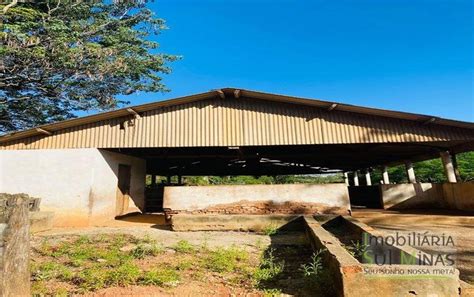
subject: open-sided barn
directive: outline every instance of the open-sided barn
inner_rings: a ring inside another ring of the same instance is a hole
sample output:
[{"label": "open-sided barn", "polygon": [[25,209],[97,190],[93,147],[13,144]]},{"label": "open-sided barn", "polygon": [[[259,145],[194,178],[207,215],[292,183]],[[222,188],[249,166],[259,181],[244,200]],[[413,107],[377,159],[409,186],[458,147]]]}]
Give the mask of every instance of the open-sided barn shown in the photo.
[{"label": "open-sided barn", "polygon": [[[449,183],[456,183],[456,167],[455,154],[474,149],[474,123],[464,122],[423,115],[361,107],[333,102],[292,97],[231,88],[225,88],[180,98],[136,106],[46,125],[0,136],[0,192],[14,193],[21,192],[43,199],[41,209],[55,211],[55,224],[63,226],[96,224],[134,210],[153,212],[168,207],[177,211],[222,211],[232,205],[246,204],[250,209],[256,204],[270,201],[277,206],[294,202],[303,208],[276,207],[284,212],[345,212],[350,209],[349,194],[346,184],[262,186],[258,188],[195,188],[175,187],[165,188],[164,205],[157,205],[152,193],[145,195],[145,175],[179,176],[200,175],[270,175],[328,173],[338,171],[365,173],[366,185],[370,185],[369,168],[406,164],[411,185],[405,185],[401,189],[389,184],[389,177],[384,173],[385,190],[396,196],[423,197],[423,201],[447,201],[449,194],[432,194],[449,190],[433,185],[419,185],[423,195],[414,187],[416,180],[411,163],[441,156]],[[469,207],[462,200],[464,188],[460,188],[456,207]],[[351,174],[353,186],[358,184],[358,174]]]}]

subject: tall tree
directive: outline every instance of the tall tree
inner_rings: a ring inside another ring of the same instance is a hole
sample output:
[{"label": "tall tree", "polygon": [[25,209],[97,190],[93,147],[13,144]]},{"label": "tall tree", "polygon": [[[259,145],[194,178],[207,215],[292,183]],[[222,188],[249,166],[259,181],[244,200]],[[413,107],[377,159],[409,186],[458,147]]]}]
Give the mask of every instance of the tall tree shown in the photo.
[{"label": "tall tree", "polygon": [[70,118],[78,111],[95,109],[104,110],[116,107],[124,102],[116,99],[119,94],[127,95],[139,91],[154,92],[167,90],[161,81],[161,76],[170,72],[169,63],[177,59],[176,56],[157,52],[158,44],[148,38],[159,34],[165,27],[164,20],[155,17],[152,12],[143,5],[144,1],[117,1],[110,3],[99,1],[43,0],[40,1],[19,2],[15,5],[0,7],[5,13],[0,15],[1,24],[0,67],[0,132],[27,128],[37,125]]}]

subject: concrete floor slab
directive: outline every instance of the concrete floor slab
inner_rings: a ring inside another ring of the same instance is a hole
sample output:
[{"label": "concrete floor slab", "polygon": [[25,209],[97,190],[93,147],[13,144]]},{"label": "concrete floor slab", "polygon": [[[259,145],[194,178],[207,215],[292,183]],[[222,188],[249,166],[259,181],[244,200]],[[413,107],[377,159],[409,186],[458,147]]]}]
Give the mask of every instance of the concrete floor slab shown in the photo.
[{"label": "concrete floor slab", "polygon": [[[398,211],[366,210],[353,210],[352,216],[357,219],[376,229],[391,233],[402,232],[420,232],[429,231],[438,234],[444,234],[452,236],[454,238],[456,261],[456,267],[460,272],[460,278],[470,284],[474,284],[474,213],[446,210],[416,210]],[[439,247],[428,247],[420,249],[427,253],[439,251]]]}]

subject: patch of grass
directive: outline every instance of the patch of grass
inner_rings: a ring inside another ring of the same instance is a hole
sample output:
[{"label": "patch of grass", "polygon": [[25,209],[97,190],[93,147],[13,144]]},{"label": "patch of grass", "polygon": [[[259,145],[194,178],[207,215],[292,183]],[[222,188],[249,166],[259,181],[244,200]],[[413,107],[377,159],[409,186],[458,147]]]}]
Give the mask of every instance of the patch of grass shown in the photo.
[{"label": "patch of grass", "polygon": [[60,296],[68,296],[70,295],[68,289],[63,287],[60,287],[56,289],[53,295],[57,297]]},{"label": "patch of grass", "polygon": [[194,246],[187,241],[185,240],[180,240],[172,247],[176,252],[183,253],[190,253],[194,251],[196,251],[195,250]]},{"label": "patch of grass", "polygon": [[170,268],[160,268],[149,271],[145,272],[141,278],[140,277],[139,283],[145,285],[168,286],[170,287],[178,285],[180,280],[180,276],[177,271]]},{"label": "patch of grass", "polygon": [[67,257],[71,259],[71,261],[81,261],[93,258],[95,250],[93,246],[91,246],[91,239],[86,236],[82,236],[70,242],[65,241],[60,243],[56,245],[53,245],[46,241],[42,243],[42,244],[38,251],[42,255],[56,258]]},{"label": "patch of grass", "polygon": [[147,256],[156,256],[161,253],[164,252],[164,248],[154,243],[147,243],[145,244],[140,244],[134,249],[130,252],[130,254],[133,258],[138,259],[142,259],[146,257]]},{"label": "patch of grass", "polygon": [[273,254],[275,250],[271,248],[264,253],[263,253],[259,267],[254,271],[253,277],[254,281],[258,284],[263,281],[267,281],[274,278],[283,271],[285,264],[283,260],[278,262]]},{"label": "patch of grass", "polygon": [[190,269],[190,268],[194,266],[194,263],[190,260],[184,260],[182,261],[181,261],[176,265],[176,269],[181,271]]},{"label": "patch of grass", "polygon": [[273,224],[272,224],[265,226],[262,230],[263,234],[264,234],[268,236],[274,235],[279,232],[278,231],[279,227]]},{"label": "patch of grass", "polygon": [[119,248],[123,246],[128,243],[136,243],[138,240],[135,238],[131,236],[128,236],[124,234],[118,234],[114,236],[113,237],[111,241],[111,245],[115,247]]},{"label": "patch of grass", "polygon": [[110,248],[98,248],[96,254],[94,258],[94,260],[98,262],[101,260],[106,260],[101,265],[109,267],[115,267],[120,265],[131,260],[132,256],[129,255],[122,252],[116,247],[112,247]]},{"label": "patch of grass", "polygon": [[32,296],[44,296],[49,293],[48,286],[47,288],[46,282],[42,281],[33,281],[31,285],[31,292]]},{"label": "patch of grass", "polygon": [[101,288],[105,287],[107,278],[106,274],[106,270],[101,267],[91,267],[80,272],[74,281],[74,284],[78,285],[82,292],[93,291],[97,290]]},{"label": "patch of grass", "polygon": [[[44,293],[41,287],[41,282],[52,280],[67,282],[80,288],[81,292],[93,291],[102,288],[110,286],[124,286],[137,283],[137,280],[141,277],[142,273],[138,266],[131,262],[135,259],[141,259],[150,256],[154,256],[164,250],[149,238],[141,241],[131,236],[125,235],[118,235],[106,236],[102,235],[95,238],[84,236],[78,237],[72,240],[61,242],[55,245],[44,242],[36,251],[42,255],[50,257],[57,260],[32,265],[31,271],[33,281],[38,283],[36,292],[40,293]],[[136,249],[130,252],[120,251],[120,248],[125,244],[130,244],[130,242],[139,243]],[[77,267],[73,270],[71,267]]]},{"label": "patch of grass", "polygon": [[52,279],[57,278],[61,280],[68,281],[73,278],[73,273],[70,268],[59,263],[53,262],[46,262],[40,264],[32,265],[31,269],[32,279],[38,281],[44,281]]},{"label": "patch of grass", "polygon": [[124,286],[134,284],[140,276],[141,272],[138,266],[132,263],[125,263],[113,269],[108,271],[107,270],[105,284],[112,286]]},{"label": "patch of grass", "polygon": [[263,296],[268,297],[273,297],[280,296],[282,293],[283,292],[279,289],[274,288],[272,289],[264,289],[263,292]]},{"label": "patch of grass", "polygon": [[205,260],[205,267],[215,272],[230,272],[236,270],[238,267],[239,262],[248,259],[248,252],[242,249],[233,246],[229,248],[222,248],[210,251],[208,255]]},{"label": "patch of grass", "polygon": [[88,244],[92,242],[91,238],[85,235],[81,235],[75,242],[75,244],[80,245]]},{"label": "patch of grass", "polygon": [[142,239],[141,237],[140,243],[149,244],[156,244],[156,240],[152,239],[150,235],[148,234],[146,234]]},{"label": "patch of grass", "polygon": [[117,267],[109,269],[105,269],[104,267],[96,266],[81,271],[72,281],[85,291],[94,291],[98,289],[110,286],[124,286],[134,284],[136,283],[141,274],[141,270],[135,264],[127,262]]},{"label": "patch of grass", "polygon": [[91,236],[68,236],[64,238],[55,238],[42,242],[39,247],[34,248],[34,255],[31,266],[32,278],[32,293],[36,295],[61,295],[86,293],[113,286],[146,285],[152,285],[166,287],[176,287],[182,282],[192,280],[206,283],[210,276],[220,274],[217,278],[219,283],[230,286],[250,288],[255,269],[256,256],[243,249],[236,246],[216,248],[208,247],[205,237],[202,244],[196,246],[185,240],[178,241],[172,248],[177,252],[159,256],[165,249],[150,237],[136,238],[130,235],[114,234],[102,234]]}]

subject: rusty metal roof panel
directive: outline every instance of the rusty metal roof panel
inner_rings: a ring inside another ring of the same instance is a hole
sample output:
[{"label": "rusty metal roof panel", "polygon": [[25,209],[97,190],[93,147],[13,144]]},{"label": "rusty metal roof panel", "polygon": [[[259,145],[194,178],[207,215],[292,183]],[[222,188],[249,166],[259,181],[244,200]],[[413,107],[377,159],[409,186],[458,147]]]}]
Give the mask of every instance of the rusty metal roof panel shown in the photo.
[{"label": "rusty metal roof panel", "polygon": [[80,148],[183,147],[208,146],[234,146],[328,144],[411,142],[427,142],[457,140],[469,141],[474,139],[474,124],[436,118],[427,116],[366,108],[325,101],[291,97],[241,90],[238,97],[234,96],[236,89],[223,89],[223,93],[211,92],[132,107],[96,115],[56,123],[0,137],[0,148],[5,149]]}]

